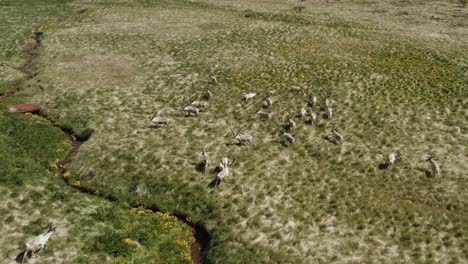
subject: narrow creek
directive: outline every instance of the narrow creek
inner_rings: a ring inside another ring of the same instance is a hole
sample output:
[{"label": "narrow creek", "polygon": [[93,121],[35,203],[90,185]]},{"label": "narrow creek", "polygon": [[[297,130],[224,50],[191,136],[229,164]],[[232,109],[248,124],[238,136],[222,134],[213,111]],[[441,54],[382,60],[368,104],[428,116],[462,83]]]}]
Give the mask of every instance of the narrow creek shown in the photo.
[{"label": "narrow creek", "polygon": [[[63,159],[57,162],[56,163],[57,169],[56,174],[71,188],[76,189],[83,193],[101,198],[111,202],[115,202],[118,200],[111,195],[105,195],[88,187],[82,186],[77,186],[70,184],[68,180],[64,175],[66,171],[66,165],[72,161],[72,157],[78,152],[80,147],[86,141],[80,141],[73,132],[62,127],[53,120],[45,112],[41,111],[39,106],[31,104],[19,104],[11,106],[21,113],[32,113],[40,116],[48,120],[50,125],[59,128],[63,133],[67,135],[68,139],[71,144],[71,148]],[[201,224],[196,224],[187,220],[187,216],[178,214],[168,213],[172,216],[189,227],[193,235],[194,239],[190,247],[190,253],[193,264],[202,264],[206,262],[206,251],[211,238],[205,227]],[[27,52],[30,57],[18,70],[22,72],[25,76],[22,80],[27,81],[35,77],[33,75],[27,73],[28,68],[33,64],[34,59],[38,57],[38,50],[42,43],[43,32],[35,32],[35,44],[33,48]],[[21,90],[22,81],[12,83],[12,90],[6,93],[0,94],[0,103],[9,97],[15,96],[17,92]],[[143,204],[135,204],[133,208],[143,208],[154,212],[167,213],[157,208],[147,207]]]}]

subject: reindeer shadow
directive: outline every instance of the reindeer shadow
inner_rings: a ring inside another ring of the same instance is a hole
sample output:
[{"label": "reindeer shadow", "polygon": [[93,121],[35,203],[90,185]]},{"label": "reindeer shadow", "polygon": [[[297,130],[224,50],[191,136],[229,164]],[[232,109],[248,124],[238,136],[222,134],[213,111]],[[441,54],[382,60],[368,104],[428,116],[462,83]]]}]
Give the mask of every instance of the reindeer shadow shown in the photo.
[{"label": "reindeer shadow", "polygon": [[204,173],[205,171],[205,166],[204,162],[199,162],[201,163],[194,163],[195,167],[194,165],[196,171],[200,173]]},{"label": "reindeer shadow", "polygon": [[329,142],[335,145],[339,145],[339,142],[332,136],[323,136],[324,139]]},{"label": "reindeer shadow", "polygon": [[289,147],[293,147],[294,145],[295,144],[290,144],[285,140],[273,140],[270,142],[274,143],[278,143],[282,145],[282,146],[286,148]]},{"label": "reindeer shadow", "polygon": [[313,125],[317,126],[317,120],[315,123],[311,120],[313,119],[308,119],[304,121],[304,124],[311,126],[315,126]]},{"label": "reindeer shadow", "polygon": [[284,125],[283,125],[282,129],[283,127],[283,131],[289,131],[287,132],[292,131],[292,127],[288,124]]},{"label": "reindeer shadow", "polygon": [[317,105],[314,105],[312,102],[308,102],[307,105],[309,107],[313,108]]},{"label": "reindeer shadow", "polygon": [[388,169],[390,165],[386,162],[382,162],[384,163],[380,163],[378,166],[378,167],[380,170],[384,170]]},{"label": "reindeer shadow", "polygon": [[163,128],[159,125],[149,125],[148,127],[151,129],[158,129]]},{"label": "reindeer shadow", "polygon": [[211,188],[215,188],[219,186],[221,184],[221,180],[216,177],[216,178],[211,181],[207,186],[207,187]]},{"label": "reindeer shadow", "polygon": [[428,178],[432,178],[433,176],[430,170],[429,170],[425,168],[420,167],[418,168],[417,169],[417,170],[423,173],[424,173],[424,175]]},{"label": "reindeer shadow", "polygon": [[223,144],[227,147],[232,146],[237,146],[242,145],[240,143],[236,142],[228,142]]},{"label": "reindeer shadow", "polygon": [[30,258],[32,256],[31,252],[26,252],[26,250],[24,250],[18,254],[15,259],[16,262],[19,263],[23,263],[26,258]]}]

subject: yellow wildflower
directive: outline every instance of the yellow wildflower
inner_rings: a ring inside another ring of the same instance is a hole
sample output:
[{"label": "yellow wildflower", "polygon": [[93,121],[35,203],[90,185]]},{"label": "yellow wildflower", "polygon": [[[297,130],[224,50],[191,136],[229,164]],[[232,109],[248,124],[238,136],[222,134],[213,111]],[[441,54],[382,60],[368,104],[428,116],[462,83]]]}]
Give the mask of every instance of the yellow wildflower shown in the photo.
[{"label": "yellow wildflower", "polygon": [[54,162],[50,162],[49,165],[52,169],[57,170],[58,168],[57,164]]},{"label": "yellow wildflower", "polygon": [[81,182],[79,181],[75,181],[73,184],[73,186],[78,187],[82,186],[81,185]]},{"label": "yellow wildflower", "polygon": [[71,173],[67,171],[67,173],[66,171],[63,175],[64,178],[69,178],[71,175]]}]

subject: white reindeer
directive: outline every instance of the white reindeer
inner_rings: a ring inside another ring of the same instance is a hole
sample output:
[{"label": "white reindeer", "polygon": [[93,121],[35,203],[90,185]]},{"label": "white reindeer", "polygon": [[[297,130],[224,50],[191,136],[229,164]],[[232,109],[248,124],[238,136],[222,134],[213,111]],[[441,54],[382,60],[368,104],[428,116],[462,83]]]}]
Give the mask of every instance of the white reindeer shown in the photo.
[{"label": "white reindeer", "polygon": [[249,93],[244,95],[244,99],[246,102],[253,99],[256,95],[256,93]]},{"label": "white reindeer", "polygon": [[295,138],[290,134],[285,132],[284,131],[281,135],[285,141],[287,143],[289,144],[287,145],[294,145],[295,141]]},{"label": "white reindeer", "polygon": [[272,119],[272,115],[274,114],[270,113],[272,114],[262,111],[261,109],[256,112],[257,116],[258,115],[260,119],[264,121],[268,121]]},{"label": "white reindeer", "polygon": [[271,98],[269,97],[265,97],[264,100],[264,106],[267,108],[272,106],[273,102]]},{"label": "white reindeer", "polygon": [[393,165],[395,162],[400,156],[400,152],[399,151],[396,153],[390,153],[387,158],[387,163],[386,161],[387,166]]},{"label": "white reindeer", "polygon": [[300,111],[300,116],[302,120],[303,120],[307,113],[307,112],[305,108],[301,108]]},{"label": "white reindeer", "polygon": [[294,120],[290,117],[288,115],[287,119],[288,117],[288,124],[287,126],[288,130],[292,130],[296,128],[296,124]]},{"label": "white reindeer", "polygon": [[205,98],[208,100],[211,100],[213,97],[213,95],[211,91],[209,90],[208,89],[206,96],[205,94]]},{"label": "white reindeer", "polygon": [[309,97],[309,101],[312,107],[315,107],[317,105],[318,99],[317,97],[312,95],[312,96]]},{"label": "white reindeer", "polygon": [[234,133],[234,131],[230,128],[232,134],[233,134],[234,138],[237,142],[235,143],[240,144],[246,142],[250,144],[252,143],[253,137],[251,135],[247,134],[240,134],[241,129],[238,130],[237,133]]},{"label": "white reindeer", "polygon": [[316,113],[311,113],[311,118],[310,122],[312,126],[313,125],[316,124],[317,120],[317,116],[318,117]]},{"label": "white reindeer", "polygon": [[205,101],[193,101],[191,104],[191,105],[200,109],[206,109],[208,107],[209,103]]},{"label": "white reindeer", "polygon": [[27,242],[25,245],[25,249],[22,253],[21,263],[23,263],[25,259],[26,256],[30,257],[33,255],[39,254],[44,248],[46,248],[48,241],[57,228],[55,227],[52,228],[51,226],[44,228],[41,226],[45,231],[44,233]]},{"label": "white reindeer", "polygon": [[230,175],[229,168],[227,165],[226,167],[222,167],[224,168],[217,174],[216,179],[218,185],[222,183],[226,177],[227,178]]},{"label": "white reindeer", "polygon": [[207,152],[203,149],[201,155],[203,156],[204,162],[204,173],[206,173],[209,169],[211,166],[211,161]]},{"label": "white reindeer", "polygon": [[227,178],[230,174],[229,166],[233,164],[233,162],[230,162],[228,157],[226,156],[224,157],[223,157],[219,165],[219,169],[220,171],[217,175],[215,180],[218,185],[222,183],[223,182],[225,178]]},{"label": "white reindeer", "polygon": [[211,83],[213,85],[217,85],[218,84],[217,77],[214,75],[212,74],[208,77],[210,77]]},{"label": "white reindeer", "polygon": [[331,119],[333,114],[333,110],[331,106],[327,106],[326,111],[326,113],[327,119]]},{"label": "white reindeer", "polygon": [[167,118],[161,117],[156,117],[157,113],[156,111],[152,116],[150,113],[147,113],[149,118],[150,122],[154,123],[158,127],[163,125],[168,126],[169,124],[169,120]]},{"label": "white reindeer", "polygon": [[290,92],[297,93],[301,93],[299,92],[305,93],[303,88],[296,86],[291,86],[289,89]]},{"label": "white reindeer", "polygon": [[329,106],[331,108],[332,107],[332,103],[327,96],[326,98],[325,96],[325,105],[328,109]]},{"label": "white reindeer", "polygon": [[431,169],[431,175],[434,176],[438,176],[440,173],[440,168],[437,162],[433,159],[432,155],[425,161],[428,161],[430,163]]},{"label": "white reindeer", "polygon": [[337,142],[337,143],[341,144],[344,140],[344,136],[337,131],[336,129],[332,129],[332,132]]},{"label": "white reindeer", "polygon": [[183,110],[186,114],[186,116],[191,116],[189,115],[194,114],[195,116],[199,116],[198,115],[200,111],[198,108],[191,106],[185,106]]}]

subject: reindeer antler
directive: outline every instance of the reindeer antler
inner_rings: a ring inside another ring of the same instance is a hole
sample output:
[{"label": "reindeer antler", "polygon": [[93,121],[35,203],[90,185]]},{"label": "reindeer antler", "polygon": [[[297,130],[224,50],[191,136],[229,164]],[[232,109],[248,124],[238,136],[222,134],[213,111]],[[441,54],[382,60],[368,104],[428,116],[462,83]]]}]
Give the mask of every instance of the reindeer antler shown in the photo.
[{"label": "reindeer antler", "polygon": [[240,131],[241,133],[242,128],[242,126],[236,133],[236,135],[239,135]]},{"label": "reindeer antler", "polygon": [[151,116],[151,120],[156,116],[158,111],[155,111],[153,115]]},{"label": "reindeer antler", "polygon": [[235,134],[233,130],[230,126],[230,130],[234,137],[238,136],[237,135],[236,132]]}]

